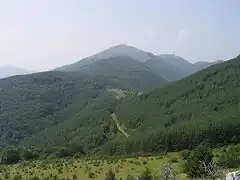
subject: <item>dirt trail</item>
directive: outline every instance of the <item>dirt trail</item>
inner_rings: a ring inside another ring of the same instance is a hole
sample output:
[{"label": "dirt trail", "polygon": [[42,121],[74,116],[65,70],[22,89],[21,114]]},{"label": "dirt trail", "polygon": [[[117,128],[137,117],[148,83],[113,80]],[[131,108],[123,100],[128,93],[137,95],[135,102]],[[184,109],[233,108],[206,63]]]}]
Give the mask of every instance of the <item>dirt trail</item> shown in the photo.
[{"label": "dirt trail", "polygon": [[116,114],[114,113],[112,113],[111,116],[114,121],[115,122],[118,129],[122,134],[128,138],[129,136],[129,134],[120,126],[120,122],[119,121]]}]

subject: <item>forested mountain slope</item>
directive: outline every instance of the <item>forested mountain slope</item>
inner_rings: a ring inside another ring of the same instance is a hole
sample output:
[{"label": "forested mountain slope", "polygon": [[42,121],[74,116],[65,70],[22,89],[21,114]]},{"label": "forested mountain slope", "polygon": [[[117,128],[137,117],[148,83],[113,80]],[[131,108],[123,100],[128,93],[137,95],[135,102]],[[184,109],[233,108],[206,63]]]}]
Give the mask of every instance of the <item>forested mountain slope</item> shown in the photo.
[{"label": "forested mountain slope", "polygon": [[[175,151],[187,148],[192,148],[204,141],[208,141],[212,146],[216,146],[240,141],[240,112],[240,56],[227,62],[212,66],[198,73],[179,81],[175,82],[142,95],[136,95],[139,91],[130,87],[140,84],[144,89],[151,85],[147,75],[152,73],[146,70],[147,66],[136,64],[135,60],[126,60],[133,63],[136,70],[144,68],[145,72],[143,82],[135,80],[135,76],[129,76],[121,77],[122,79],[114,80],[111,70],[101,77],[101,73],[104,69],[101,64],[110,63],[108,59],[99,61],[93,72],[86,73],[64,72],[53,71],[13,77],[0,80],[0,146],[16,145],[21,146],[33,146],[43,149],[53,149],[57,150],[61,147],[69,147],[73,146],[81,147],[81,151],[87,153],[92,151],[110,155],[138,153],[151,153],[167,151]],[[128,96],[123,99],[116,99],[116,93],[122,93],[123,88],[127,90]],[[125,66],[120,63],[118,71],[124,70],[120,66]],[[115,116],[118,122],[111,117]],[[106,78],[108,74],[110,78]]]},{"label": "forested mountain slope", "polygon": [[[195,68],[194,65],[183,58],[174,54],[164,54],[157,56],[159,57],[163,60],[162,61],[171,65],[175,68],[175,72],[176,71],[181,75],[179,79],[182,79],[180,78],[185,77],[197,72],[197,71],[201,70],[200,68],[198,69]],[[203,66],[202,70],[204,68]]]},{"label": "forested mountain slope", "polygon": [[[71,134],[71,139],[78,130],[83,136],[85,132],[92,136],[93,131],[88,132],[87,131],[87,126],[96,127],[104,121],[104,117],[110,117],[109,108],[117,101],[115,93],[107,91],[107,89],[114,88],[121,88],[121,86],[114,82],[107,81],[99,77],[94,77],[83,75],[78,73],[54,72],[45,72],[34,74],[21,76],[17,76],[0,80],[0,146],[18,145],[25,139],[34,139],[34,141],[26,140],[27,144],[41,145],[42,144],[46,145],[53,143],[60,144],[62,145],[68,141],[65,139],[69,137],[65,134]],[[79,130],[80,127],[85,127],[86,131],[82,131]],[[38,141],[36,139],[38,134],[42,135]],[[58,127],[52,131],[54,127]],[[50,130],[53,134],[49,133]]]},{"label": "forested mountain slope", "polygon": [[148,66],[147,66],[140,62],[130,57],[126,56],[115,56],[117,57],[113,57],[105,59],[101,59],[89,65],[83,66],[79,68],[79,72],[89,75],[99,77],[101,77],[107,80],[113,81],[119,84],[121,84],[124,89],[130,89],[136,91],[149,91],[154,89],[155,88],[165,84],[168,82],[165,78],[163,78],[156,73],[151,71]]},{"label": "forested mountain slope", "polygon": [[123,154],[137,152],[148,152],[175,151],[187,148],[192,148],[200,143],[207,140],[212,146],[216,146],[240,141],[240,60],[240,55],[236,58],[224,63],[212,66],[196,74],[161,88],[159,88],[150,93],[144,94],[139,97],[125,99],[117,106],[116,111],[117,115],[128,131],[131,137],[127,138],[122,137],[110,142],[102,149],[104,153],[115,154]]},{"label": "forested mountain slope", "polygon": [[148,67],[151,72],[155,74],[159,77],[161,77],[165,79],[170,82],[173,81],[175,81],[183,78],[184,77],[189,75],[189,73],[187,71],[183,72],[177,66],[173,65],[172,64],[168,62],[164,62],[162,58],[156,56],[144,62],[144,65]]}]

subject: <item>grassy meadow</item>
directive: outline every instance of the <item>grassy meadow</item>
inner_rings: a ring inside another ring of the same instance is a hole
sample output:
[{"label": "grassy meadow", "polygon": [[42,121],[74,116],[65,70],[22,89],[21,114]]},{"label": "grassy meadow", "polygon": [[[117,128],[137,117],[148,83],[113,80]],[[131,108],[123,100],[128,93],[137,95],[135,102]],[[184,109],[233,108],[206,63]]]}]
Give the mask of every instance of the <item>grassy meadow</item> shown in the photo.
[{"label": "grassy meadow", "polygon": [[15,179],[20,177],[23,179],[33,179],[35,175],[41,179],[75,179],[77,178],[83,180],[93,179],[104,180],[107,172],[111,169],[116,173],[117,179],[125,179],[128,174],[134,175],[138,175],[147,167],[150,169],[153,175],[160,176],[164,165],[171,163],[175,171],[177,179],[186,179],[186,175],[182,173],[182,166],[183,162],[180,158],[177,153],[170,153],[165,156],[157,156],[147,157],[131,158],[115,160],[87,160],[70,158],[60,159],[48,159],[40,161],[24,162],[19,163],[14,165],[1,166],[1,179]]},{"label": "grassy meadow", "polygon": [[[139,175],[147,168],[150,170],[152,175],[158,180],[163,178],[163,167],[168,164],[171,164],[174,171],[175,177],[176,180],[187,180],[188,178],[184,171],[184,161],[181,157],[181,152],[175,153],[169,153],[165,155],[157,156],[144,157],[140,157],[120,159],[111,159],[106,160],[100,159],[92,160],[94,159],[89,160],[80,158],[64,158],[60,159],[52,158],[42,160],[30,161],[24,161],[17,164],[11,165],[0,165],[0,180],[5,179],[10,179],[17,180],[22,179],[31,180],[46,179],[54,180],[58,179],[62,180],[63,179],[67,180],[70,179],[87,180],[92,179],[101,180],[105,180],[106,174],[111,168],[114,171],[118,180],[125,180],[128,174],[135,176]],[[228,169],[226,170],[220,169],[218,174],[220,179],[225,179],[225,173],[233,171],[238,169]],[[220,150],[214,150],[215,156]]]}]

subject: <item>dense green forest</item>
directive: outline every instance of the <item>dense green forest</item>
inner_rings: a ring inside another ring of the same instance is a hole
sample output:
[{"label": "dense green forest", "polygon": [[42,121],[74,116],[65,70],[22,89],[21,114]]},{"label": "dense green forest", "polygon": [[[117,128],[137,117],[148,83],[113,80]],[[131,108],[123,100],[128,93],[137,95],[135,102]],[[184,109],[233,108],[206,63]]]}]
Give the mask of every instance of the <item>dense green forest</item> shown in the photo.
[{"label": "dense green forest", "polygon": [[231,143],[236,143],[240,141],[240,93],[240,55],[238,57],[225,63],[210,67],[196,74],[161,88],[159,88],[150,93],[141,95],[140,97],[130,97],[125,99],[117,105],[116,112],[119,118],[130,134],[130,138],[118,138],[113,141],[109,141],[102,149],[103,152],[113,155],[116,154],[125,154],[142,152],[154,153],[168,151],[177,151],[182,149],[193,148],[202,142],[206,142],[215,147]]},{"label": "dense green forest", "polygon": [[[116,125],[111,118],[111,114],[119,100],[116,96],[120,96],[132,95],[152,89],[158,84],[160,85],[162,81],[146,71],[146,73],[136,71],[131,74],[126,74],[125,77],[121,76],[114,79],[110,71],[108,71],[109,78],[101,75],[71,72],[63,72],[53,71],[21,76],[16,76],[9,78],[0,80],[0,147],[15,146],[21,147],[26,146],[33,146],[42,149],[46,149],[52,152],[56,151],[55,147],[64,147],[68,146],[81,147],[81,151],[87,152],[103,144],[118,135]],[[133,59],[133,65],[138,69]],[[119,71],[124,68],[118,67]],[[99,64],[99,69],[103,68]],[[124,74],[119,72],[119,75]]]},{"label": "dense green forest", "polygon": [[[0,80],[0,127],[1,146],[14,145],[18,145],[23,139],[27,138],[27,139],[40,133],[43,140],[41,140],[48,144],[52,141],[62,145],[63,141],[67,140],[62,138],[67,136],[61,131],[73,134],[82,126],[96,123],[93,119],[97,117],[99,118],[97,122],[107,114],[107,110],[116,99],[114,94],[106,91],[106,88],[119,87],[113,82],[107,82],[100,78],[94,78],[76,73],[54,72],[45,72],[41,73],[23,76],[16,76],[11,78]],[[59,127],[58,132],[54,133],[53,137],[48,136],[48,130],[59,125],[64,121],[68,121],[61,127]],[[61,139],[60,143],[54,137]],[[36,143],[41,143],[41,141],[37,141]],[[60,132],[62,136],[58,136]],[[89,114],[95,114],[92,116]]]},{"label": "dense green forest", "polygon": [[[240,101],[239,97],[240,83],[240,56],[223,64],[215,65],[184,79],[159,88],[149,93],[138,94],[139,90],[129,87],[126,98],[116,99],[116,93],[107,89],[125,89],[132,84],[120,83],[123,81],[115,81],[111,78],[107,79],[101,76],[90,76],[69,72],[46,72],[23,76],[17,76],[0,80],[0,127],[1,147],[17,146],[22,148],[32,146],[47,154],[54,153],[61,157],[78,153],[83,154],[90,153],[106,155],[127,155],[155,153],[163,153],[167,151],[178,151],[184,149],[192,149],[202,142],[206,143],[213,147],[216,147],[231,143],[238,143],[240,139],[240,126],[239,115]],[[132,86],[136,83],[144,91],[147,82],[133,81]],[[113,120],[111,114],[115,113],[117,120]],[[123,132],[130,136],[125,136]]]},{"label": "dense green forest", "polygon": [[[168,81],[162,76],[155,72],[151,71],[149,67],[142,63],[132,58],[125,56],[116,56],[118,57],[113,57],[99,60],[87,66],[83,66],[77,70],[79,71],[78,72],[89,75],[94,76],[101,77],[108,81],[108,80],[116,82],[122,85],[123,88],[125,89],[137,91],[149,91],[164,84],[168,83]],[[163,70],[163,74],[165,73]]]}]

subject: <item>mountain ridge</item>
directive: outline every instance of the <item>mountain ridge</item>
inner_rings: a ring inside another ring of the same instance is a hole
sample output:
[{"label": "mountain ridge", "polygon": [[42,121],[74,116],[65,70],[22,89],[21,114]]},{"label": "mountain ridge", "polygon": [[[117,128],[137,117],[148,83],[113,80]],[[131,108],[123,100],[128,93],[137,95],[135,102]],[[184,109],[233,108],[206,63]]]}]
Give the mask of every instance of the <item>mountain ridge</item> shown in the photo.
[{"label": "mountain ridge", "polygon": [[[193,64],[183,58],[174,54],[164,54],[156,55],[152,53],[130,46],[123,44],[118,45],[114,46],[93,55],[85,58],[72,64],[71,64],[54,69],[60,71],[72,71],[81,72],[88,68],[91,72],[91,68],[95,64],[106,59],[115,59],[117,56],[120,62],[121,60],[121,56],[123,60],[127,57],[134,59],[140,63],[144,64],[152,73],[156,75],[160,78],[165,79],[168,81],[173,81],[178,80],[195,73],[209,66],[202,63]],[[110,68],[106,63],[106,69]],[[124,61],[125,64],[129,62]],[[129,74],[131,71],[129,68]]]},{"label": "mountain ridge", "polygon": [[0,79],[9,77],[17,75],[22,75],[26,74],[33,73],[32,71],[24,69],[25,68],[21,68],[14,66],[3,66],[1,67],[0,68]]},{"label": "mountain ridge", "polygon": [[124,44],[121,44],[114,46],[99,52],[92,55],[83,59],[72,64],[63,66],[55,69],[56,70],[60,70],[67,71],[73,68],[73,69],[77,69],[73,67],[76,66],[79,68],[85,65],[88,65],[93,63],[98,60],[102,59],[106,59],[110,58],[114,56],[128,56],[132,58],[137,60],[142,61],[149,59],[153,54],[139,49],[132,46],[129,46]]}]

